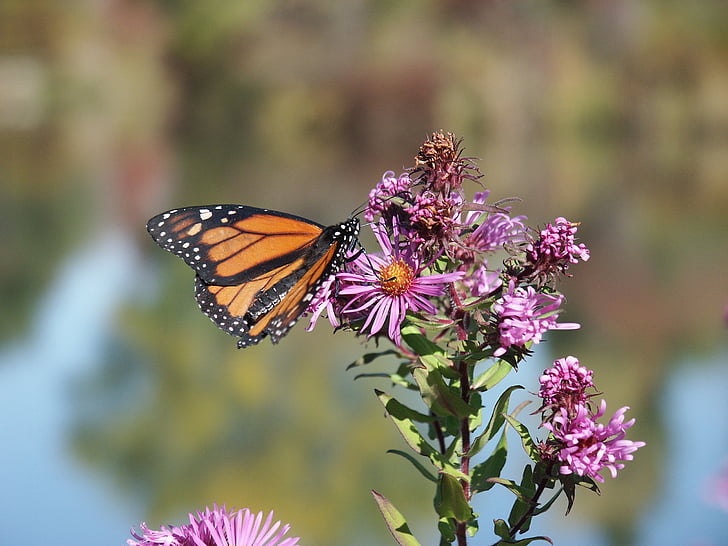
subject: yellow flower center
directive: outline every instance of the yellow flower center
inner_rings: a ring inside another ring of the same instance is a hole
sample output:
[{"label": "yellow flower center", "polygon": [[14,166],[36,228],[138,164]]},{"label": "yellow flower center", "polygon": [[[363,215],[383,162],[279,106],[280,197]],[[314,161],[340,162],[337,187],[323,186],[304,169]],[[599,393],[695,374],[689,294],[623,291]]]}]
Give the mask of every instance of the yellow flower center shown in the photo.
[{"label": "yellow flower center", "polygon": [[398,296],[408,291],[415,276],[414,270],[401,258],[399,260],[393,261],[388,265],[384,266],[380,271],[380,284],[384,292],[390,296]]}]

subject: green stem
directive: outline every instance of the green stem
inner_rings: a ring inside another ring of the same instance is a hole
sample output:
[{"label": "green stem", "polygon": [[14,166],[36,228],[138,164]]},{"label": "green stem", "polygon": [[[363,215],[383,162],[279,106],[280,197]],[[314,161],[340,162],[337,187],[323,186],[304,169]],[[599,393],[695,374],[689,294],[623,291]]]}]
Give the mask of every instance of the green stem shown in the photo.
[{"label": "green stem", "polygon": [[523,515],[509,530],[509,536],[514,539],[516,535],[521,529],[533,516],[533,514],[538,505],[538,501],[551,480],[550,475],[554,463],[550,463],[544,476],[539,483],[533,496],[529,501],[529,508]]},{"label": "green stem", "polygon": [[[433,422],[433,428],[439,445],[440,453],[445,454],[446,448],[445,440],[441,424],[438,419]],[[431,410],[430,415],[435,415]]]},{"label": "green stem", "polygon": [[[462,442],[462,454],[460,465],[460,469],[464,474],[469,475],[470,458],[468,454],[471,447],[470,428],[469,417],[464,417],[461,421],[460,431]],[[466,403],[470,403],[470,380],[469,373],[470,369],[466,362],[461,361],[459,365],[461,389],[461,397]],[[458,546],[467,546],[467,532],[466,534],[467,523],[457,523],[456,530],[456,534]],[[461,480],[462,487],[466,498],[469,504],[472,497],[469,481]]]}]

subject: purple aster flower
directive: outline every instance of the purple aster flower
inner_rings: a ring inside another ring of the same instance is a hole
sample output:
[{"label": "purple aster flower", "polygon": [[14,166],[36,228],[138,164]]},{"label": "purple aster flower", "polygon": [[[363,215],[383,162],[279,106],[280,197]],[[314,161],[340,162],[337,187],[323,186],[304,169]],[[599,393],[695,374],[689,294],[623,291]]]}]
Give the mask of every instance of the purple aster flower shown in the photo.
[{"label": "purple aster flower", "polygon": [[[480,260],[483,253],[492,252],[502,248],[506,245],[524,242],[526,238],[525,216],[519,216],[512,218],[505,212],[493,212],[494,206],[485,204],[489,192],[476,192],[472,202],[464,206],[463,209],[469,209],[461,221],[461,240],[457,245],[454,251],[454,256],[468,266]],[[484,210],[489,210],[490,214],[484,214]]]},{"label": "purple aster flower", "polygon": [[363,216],[367,222],[372,222],[375,218],[390,216],[390,209],[394,206],[400,206],[392,197],[402,197],[408,202],[412,200],[410,189],[412,185],[412,181],[407,173],[402,174],[397,178],[392,170],[384,173],[381,181],[370,191],[369,196],[368,205]]},{"label": "purple aster flower", "polygon": [[306,311],[307,314],[311,314],[310,324],[306,327],[306,331],[311,331],[315,326],[319,317],[325,311],[330,323],[334,328],[338,328],[340,325],[337,315],[339,310],[337,304],[337,299],[335,293],[336,276],[334,275],[322,283],[319,289],[312,299]]},{"label": "purple aster flower", "polygon": [[561,295],[556,296],[539,293],[531,286],[524,288],[520,287],[516,288],[511,280],[508,290],[493,306],[493,310],[498,316],[498,327],[500,338],[500,347],[493,354],[497,357],[503,355],[511,345],[522,347],[528,342],[539,343],[543,333],[549,330],[558,330],[577,329],[581,326],[576,323],[557,323],[558,310],[563,300]]},{"label": "purple aster flower", "polygon": [[427,275],[424,271],[426,266],[417,252],[418,244],[411,240],[403,245],[399,243],[401,236],[395,222],[392,240],[388,237],[384,222],[371,226],[383,251],[382,255],[374,254],[362,255],[350,265],[350,271],[336,274],[341,284],[339,295],[348,299],[342,310],[342,315],[347,314],[356,319],[364,319],[361,332],[368,332],[369,337],[381,331],[386,323],[388,337],[398,345],[401,344],[400,327],[408,311],[422,311],[432,314],[437,313],[437,308],[428,298],[444,295],[447,285],[462,278],[463,272]]},{"label": "purple aster flower", "polygon": [[190,524],[170,527],[162,526],[159,531],[151,530],[142,522],[141,527],[142,536],[132,530],[132,534],[136,540],[127,539],[128,546],[296,546],[300,538],[283,538],[290,528],[287,524],[282,527],[280,520],[272,524],[273,513],[272,510],[263,522],[263,513],[254,514],[248,509],[226,511],[225,506],[219,507],[215,505],[213,509],[208,508],[203,512],[198,511],[196,515],[190,513]]},{"label": "purple aster flower", "polygon": [[604,482],[604,478],[598,473],[605,467],[611,472],[612,478],[616,478],[617,472],[625,467],[623,461],[633,460],[632,453],[645,445],[645,442],[625,440],[626,432],[634,423],[634,418],[624,423],[624,414],[629,408],[624,406],[614,414],[606,425],[596,422],[606,411],[606,402],[602,400],[598,412],[592,416],[586,406],[576,406],[576,412],[572,415],[564,408],[554,416],[552,421],[542,425],[553,433],[553,438],[558,448],[556,458],[564,463],[560,467],[560,474],[573,474],[590,477],[600,482]]},{"label": "purple aster flower", "polygon": [[506,245],[524,241],[525,229],[523,222],[526,216],[519,216],[512,219],[508,214],[502,213],[495,213],[487,216],[465,240],[466,245],[475,249],[479,252],[491,252],[499,249]]},{"label": "purple aster flower", "polygon": [[580,364],[579,360],[571,355],[561,359],[555,360],[552,368],[547,369],[539,379],[541,385],[539,395],[544,400],[543,407],[565,407],[570,414],[575,406],[585,404],[588,398],[587,389],[594,388],[592,378],[593,372]]},{"label": "purple aster flower", "polygon": [[529,261],[528,270],[536,275],[549,275],[566,270],[570,264],[578,263],[579,259],[587,261],[591,254],[584,244],[575,244],[575,235],[579,224],[571,222],[562,217],[558,217],[553,224],[548,224],[540,233],[538,240],[528,244],[526,248],[526,253]]},{"label": "purple aster flower", "polygon": [[485,203],[490,192],[490,190],[486,190],[483,192],[475,192],[471,205],[475,210],[469,210],[463,215],[462,223],[464,227],[473,226],[481,216],[486,208]]},{"label": "purple aster flower", "polygon": [[[325,313],[331,325],[335,329],[341,327],[341,311],[345,301],[343,301],[339,294],[339,281],[337,275],[333,275],[326,279],[321,285],[311,300],[304,314],[311,315],[310,321],[305,331],[312,331],[321,315]],[[350,265],[361,252],[358,250],[351,250],[347,255],[345,263],[345,270],[349,269]]]},{"label": "purple aster flower", "polygon": [[500,271],[493,271],[488,269],[487,263],[484,259],[481,264],[476,267],[473,271],[464,276],[461,282],[466,288],[470,296],[479,297],[489,295],[502,285],[502,280],[500,276]]}]

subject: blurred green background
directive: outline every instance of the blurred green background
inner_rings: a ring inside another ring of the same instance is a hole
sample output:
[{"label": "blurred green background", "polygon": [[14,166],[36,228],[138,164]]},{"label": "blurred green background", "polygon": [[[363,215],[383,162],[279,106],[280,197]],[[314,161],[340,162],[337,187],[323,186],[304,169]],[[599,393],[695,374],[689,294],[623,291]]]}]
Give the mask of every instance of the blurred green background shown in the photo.
[{"label": "blurred green background", "polygon": [[[330,224],[343,219],[362,202],[385,170],[403,171],[428,133],[442,128],[464,137],[466,155],[477,156],[493,199],[521,196],[514,210],[537,225],[559,216],[582,222],[579,235],[593,253],[561,287],[569,300],[564,320],[582,322],[582,330],[551,335],[514,379],[535,392],[539,373],[556,357],[574,353],[590,368],[612,411],[626,404],[637,421],[629,436],[648,443],[615,481],[607,480],[601,498],[583,492],[567,519],[561,504],[534,531],[550,533],[558,544],[724,544],[728,537],[728,517],[711,498],[712,483],[728,456],[728,375],[725,312],[728,301],[728,3],[720,1],[384,1],[4,0],[0,5],[0,227],[2,231],[0,342],[0,484],[0,535],[4,544],[67,545],[124,544],[131,525],[182,523],[187,512],[215,502],[258,510],[274,509],[308,545],[389,544],[369,490],[380,490],[404,512],[423,544],[436,543],[430,489],[406,462],[384,451],[404,447],[371,391],[388,384],[355,380],[345,366],[363,352],[359,340],[321,325],[311,334],[300,325],[277,347],[267,342],[242,351],[199,312],[192,296],[193,273],[183,263],[155,246],[144,230],[147,217],[176,206],[233,202],[287,211]],[[481,503],[482,533],[472,544],[490,544],[490,519],[507,516],[508,495]]]}]

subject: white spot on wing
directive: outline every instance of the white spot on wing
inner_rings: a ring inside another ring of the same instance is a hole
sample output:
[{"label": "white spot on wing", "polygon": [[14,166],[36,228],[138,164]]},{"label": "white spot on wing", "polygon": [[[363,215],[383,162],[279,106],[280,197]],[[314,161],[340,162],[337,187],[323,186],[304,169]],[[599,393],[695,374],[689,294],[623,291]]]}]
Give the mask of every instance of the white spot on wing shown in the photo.
[{"label": "white spot on wing", "polygon": [[212,213],[210,210],[206,209],[201,209],[200,212],[200,216],[201,220],[205,221],[212,217]]}]

